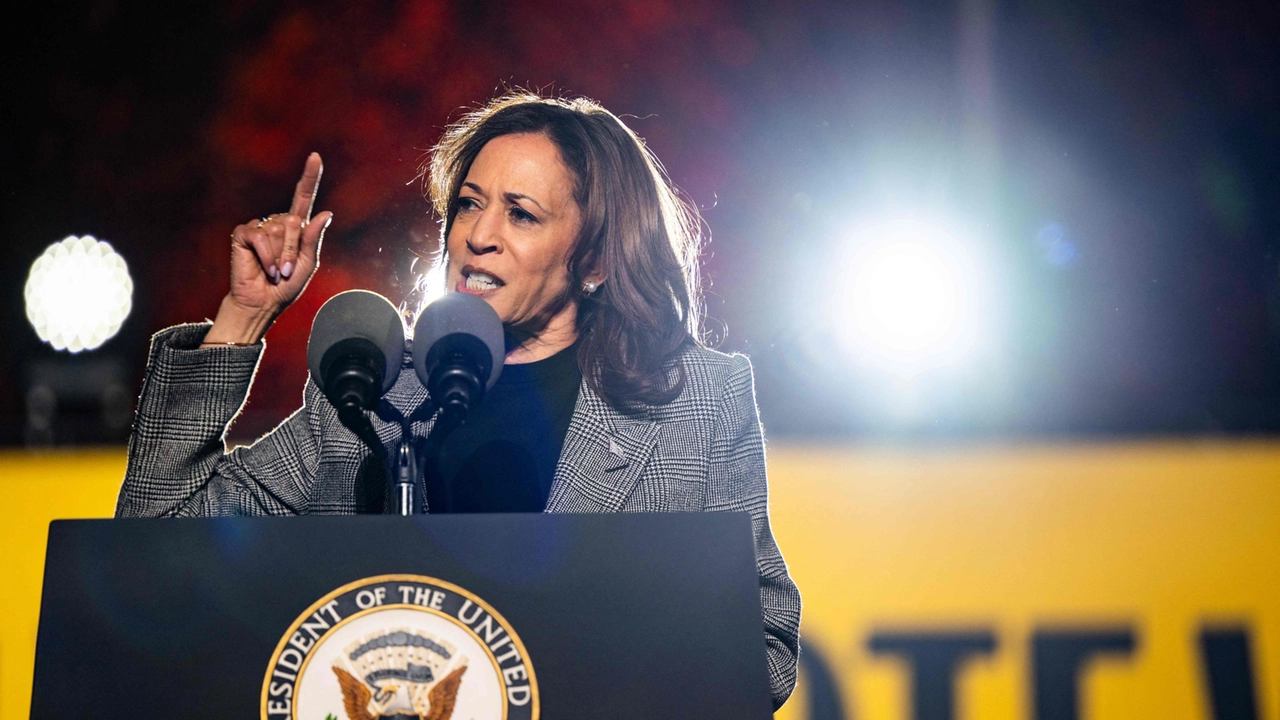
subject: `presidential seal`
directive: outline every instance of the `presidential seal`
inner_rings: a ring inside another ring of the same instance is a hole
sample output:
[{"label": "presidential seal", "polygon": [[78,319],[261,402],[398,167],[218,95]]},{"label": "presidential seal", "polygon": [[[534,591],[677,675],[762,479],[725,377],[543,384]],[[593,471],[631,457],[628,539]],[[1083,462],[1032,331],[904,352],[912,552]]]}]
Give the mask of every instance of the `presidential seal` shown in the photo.
[{"label": "presidential seal", "polygon": [[538,720],[539,698],[535,674],[522,642],[504,618],[480,598],[460,587],[431,577],[412,575],[386,575],[366,578],[334,590],[302,613],[280,640],[266,671],[261,697],[262,720]]}]

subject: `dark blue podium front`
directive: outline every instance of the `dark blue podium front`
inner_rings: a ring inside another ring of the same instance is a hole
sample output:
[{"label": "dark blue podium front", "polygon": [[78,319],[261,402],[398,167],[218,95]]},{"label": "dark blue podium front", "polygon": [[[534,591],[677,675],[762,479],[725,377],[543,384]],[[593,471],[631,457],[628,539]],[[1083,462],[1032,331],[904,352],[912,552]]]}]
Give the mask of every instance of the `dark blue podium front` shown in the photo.
[{"label": "dark blue podium front", "polygon": [[541,718],[768,718],[770,706],[762,623],[749,516],[743,513],[701,514],[389,516],[62,521],[51,524],[42,601],[31,718],[42,720],[93,717],[168,718],[181,717],[349,720],[384,717],[466,720]]}]

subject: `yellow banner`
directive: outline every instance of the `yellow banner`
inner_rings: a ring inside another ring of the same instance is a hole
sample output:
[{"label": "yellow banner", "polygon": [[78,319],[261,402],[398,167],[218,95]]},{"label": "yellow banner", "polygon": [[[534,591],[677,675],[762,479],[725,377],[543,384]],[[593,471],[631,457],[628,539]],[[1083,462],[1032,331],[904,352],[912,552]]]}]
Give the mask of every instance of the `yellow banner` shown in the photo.
[{"label": "yellow banner", "polygon": [[28,719],[44,560],[49,522],[56,518],[110,517],[125,469],[124,449],[55,452],[0,451],[0,547],[4,556],[0,566],[0,720],[24,720]]},{"label": "yellow banner", "polygon": [[1153,720],[1279,718],[1280,681],[1280,443],[1189,443],[895,450],[775,448],[769,455],[774,529],[805,601],[801,640],[813,650],[803,668],[801,690],[778,718],[897,720],[906,718]]},{"label": "yellow banner", "polygon": [[[804,597],[803,641],[806,647],[800,690],[778,716],[781,720],[916,720],[1214,719],[1280,718],[1280,442],[1188,442],[1100,445],[910,449],[770,447],[773,527]],[[57,454],[0,453],[0,542],[5,558],[0,574],[0,718],[27,718],[47,523],[54,518],[109,516],[125,463],[121,449]]]}]

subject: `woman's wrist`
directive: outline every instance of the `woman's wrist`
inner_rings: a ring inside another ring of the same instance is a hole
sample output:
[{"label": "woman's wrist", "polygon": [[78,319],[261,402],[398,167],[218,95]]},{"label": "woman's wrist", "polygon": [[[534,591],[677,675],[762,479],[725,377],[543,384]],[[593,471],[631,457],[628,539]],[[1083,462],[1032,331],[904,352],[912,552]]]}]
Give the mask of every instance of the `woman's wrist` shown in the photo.
[{"label": "woman's wrist", "polygon": [[249,346],[257,344],[266,333],[274,320],[275,315],[240,306],[228,295],[223,300],[213,324],[202,342],[202,347],[215,346]]}]

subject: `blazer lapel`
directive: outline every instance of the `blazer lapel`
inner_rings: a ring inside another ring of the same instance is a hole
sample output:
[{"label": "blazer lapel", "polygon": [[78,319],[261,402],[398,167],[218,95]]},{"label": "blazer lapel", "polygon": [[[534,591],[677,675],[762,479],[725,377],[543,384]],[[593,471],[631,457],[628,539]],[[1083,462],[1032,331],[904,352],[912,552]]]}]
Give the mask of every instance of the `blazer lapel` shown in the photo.
[{"label": "blazer lapel", "polygon": [[656,444],[660,426],[643,415],[625,415],[612,409],[583,381],[572,420],[567,433],[546,508],[546,512],[618,512],[633,490]]}]

